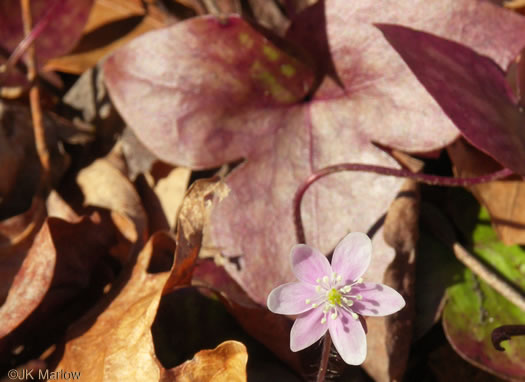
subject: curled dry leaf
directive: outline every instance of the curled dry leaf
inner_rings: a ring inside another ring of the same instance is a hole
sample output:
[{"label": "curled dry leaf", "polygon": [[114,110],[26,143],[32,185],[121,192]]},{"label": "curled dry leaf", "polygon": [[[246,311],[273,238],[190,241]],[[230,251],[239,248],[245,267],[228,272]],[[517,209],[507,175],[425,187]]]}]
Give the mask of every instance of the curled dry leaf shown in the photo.
[{"label": "curled dry leaf", "polygon": [[395,200],[390,205],[385,221],[383,233],[385,240],[396,252],[393,262],[387,267],[383,280],[385,284],[390,286],[402,294],[406,302],[406,307],[396,314],[386,317],[373,317],[367,318],[368,336],[368,353],[374,356],[368,357],[363,366],[368,373],[377,381],[401,380],[405,370],[408,359],[413,328],[413,321],[415,314],[414,294],[416,245],[419,237],[419,229],[418,225],[420,197],[419,184],[409,179],[404,182]]},{"label": "curled dry leaf", "polygon": [[[218,177],[209,179],[204,179],[194,182],[186,194],[181,206],[177,219],[176,234],[177,246],[177,250],[176,262],[181,261],[187,263],[193,263],[201,251],[205,233],[204,231],[208,222],[211,205],[211,201],[215,195],[224,195],[227,191],[222,182],[218,181]],[[178,267],[189,272],[183,276],[179,274],[176,278],[174,272],[167,282],[165,287],[164,294],[169,293],[176,284],[173,283],[174,280],[183,278],[190,284],[193,267],[183,266]]]},{"label": "curled dry leaf", "polygon": [[[502,180],[473,186],[469,188],[479,202],[487,208],[491,217],[491,222],[503,243],[507,245],[520,244],[525,244],[525,181],[517,179]],[[461,140],[460,139],[446,149],[455,167],[456,175],[460,177],[474,177],[497,170],[502,167],[488,156]]]},{"label": "curled dry leaf", "polygon": [[146,174],[150,172],[157,159],[138,139],[130,128],[126,127],[123,131],[119,141],[122,148],[122,152],[126,162],[128,177],[134,182],[139,174]]},{"label": "curled dry leaf", "polygon": [[[131,382],[160,381],[161,367],[155,356],[151,332],[151,324],[155,318],[164,285],[171,273],[165,266],[165,257],[172,257],[175,249],[175,242],[168,234],[160,232],[152,236],[139,255],[130,277],[121,290],[116,289],[107,296],[107,300],[102,301],[88,314],[70,328],[63,355],[55,370],[71,370],[80,371],[83,380],[94,382],[127,381]],[[154,269],[156,273],[150,273],[148,269]]]},{"label": "curled dry leaf", "polygon": [[[45,208],[41,199],[35,198],[30,209],[19,215],[10,218],[0,222],[0,303],[4,304],[12,285],[14,279],[20,269],[28,251],[45,218]],[[4,309],[3,305],[0,310]]]},{"label": "curled dry leaf", "polygon": [[150,2],[147,9],[143,9],[145,2],[138,0],[96,0],[90,14],[80,40],[73,51],[67,55],[52,59],[46,64],[45,69],[80,74],[93,67],[104,57],[123,44],[151,30],[157,29],[165,25],[165,16],[161,10],[157,8]]},{"label": "curled dry leaf", "polygon": [[261,25],[280,36],[284,35],[290,23],[289,19],[284,15],[275,0],[267,1],[269,0],[247,0],[250,6],[251,16]]},{"label": "curled dry leaf", "polygon": [[162,381],[193,382],[246,382],[246,367],[248,356],[246,348],[242,343],[235,341],[225,341],[212,350],[203,350],[194,355],[193,359],[163,373]]},{"label": "curled dry leaf", "polygon": [[[164,170],[168,172],[155,179],[151,172],[140,178],[135,182],[144,204],[144,207],[148,215],[149,226],[151,232],[155,232],[159,230],[174,230],[177,216],[185,195],[192,170],[182,167],[165,166]],[[162,164],[158,162],[159,168]],[[155,171],[156,167],[151,170]]]},{"label": "curled dry leaf", "polygon": [[49,217],[57,217],[70,222],[77,221],[81,218],[77,214],[62,198],[54,189],[49,194],[46,201],[46,209]]},{"label": "curled dry leaf", "polygon": [[47,218],[34,240],[23,260],[10,287],[5,303],[0,308],[0,319],[3,324],[0,330],[0,338],[5,336],[18,326],[39,306],[41,318],[47,317],[56,308],[66,303],[89,285],[92,271],[100,258],[104,255],[112,236],[112,232],[102,225],[98,213],[90,217],[84,217],[74,222],[68,222],[58,218]]},{"label": "curled dry leaf", "polygon": [[[125,177],[123,173],[110,163],[108,159],[99,159],[79,172],[76,180],[84,196],[84,204],[110,209],[114,223],[126,239],[133,244],[132,252],[137,251],[141,248],[145,239],[147,230],[147,217],[142,205],[141,201],[132,183]],[[122,263],[126,263],[131,253],[127,252],[119,255]]]}]

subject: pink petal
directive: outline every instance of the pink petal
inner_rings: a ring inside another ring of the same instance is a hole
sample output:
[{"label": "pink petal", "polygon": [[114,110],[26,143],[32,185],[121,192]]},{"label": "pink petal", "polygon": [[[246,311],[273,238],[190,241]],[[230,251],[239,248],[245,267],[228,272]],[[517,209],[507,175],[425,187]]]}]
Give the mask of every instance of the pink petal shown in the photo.
[{"label": "pink petal", "polygon": [[370,283],[362,283],[353,287],[351,293],[354,294],[360,294],[364,298],[361,300],[354,300],[354,304],[351,309],[358,314],[365,316],[385,316],[396,312],[405,306],[405,300],[399,293],[390,287],[382,284]]},{"label": "pink petal", "polygon": [[348,283],[356,280],[362,276],[368,267],[371,260],[372,246],[371,241],[366,234],[358,232],[352,232],[345,237],[335,248],[332,260],[332,267],[333,271],[342,276],[344,281]]},{"label": "pink petal", "polygon": [[304,282],[316,285],[316,279],[331,275],[332,271],[330,264],[326,257],[320,252],[318,250],[304,244],[300,244],[293,247],[292,252],[292,268],[294,273],[298,279]]},{"label": "pink petal", "polygon": [[352,365],[359,365],[363,363],[366,357],[367,349],[366,336],[362,325],[360,321],[352,318],[350,314],[340,308],[339,315],[335,320],[330,317],[327,318],[328,325],[331,337],[335,347],[345,363]]},{"label": "pink petal", "polygon": [[270,311],[274,313],[291,315],[294,314],[299,314],[312,309],[312,306],[305,302],[306,299],[315,297],[317,294],[313,285],[299,282],[290,283],[284,284],[272,290],[268,296],[267,301],[267,305]]},{"label": "pink petal", "polygon": [[293,352],[296,352],[304,349],[319,340],[326,332],[328,328],[327,324],[321,324],[321,320],[323,316],[323,312],[322,309],[312,309],[311,311],[304,313],[297,318],[291,330],[290,337],[290,347]]}]

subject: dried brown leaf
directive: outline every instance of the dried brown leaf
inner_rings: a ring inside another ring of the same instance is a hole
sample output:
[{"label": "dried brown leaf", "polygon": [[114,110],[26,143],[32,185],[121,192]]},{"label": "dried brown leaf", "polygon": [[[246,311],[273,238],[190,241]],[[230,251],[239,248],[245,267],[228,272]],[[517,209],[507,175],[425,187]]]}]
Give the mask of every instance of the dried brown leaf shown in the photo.
[{"label": "dried brown leaf", "polygon": [[140,198],[133,185],[125,175],[106,159],[99,159],[80,171],[77,176],[77,183],[80,187],[84,195],[84,203],[87,205],[106,208],[111,211],[114,223],[125,238],[134,245],[130,252],[121,253],[121,260],[124,264],[132,252],[137,251],[141,247],[146,236],[147,228],[147,217],[142,205]]},{"label": "dried brown leaf", "polygon": [[171,370],[165,372],[161,381],[194,382],[244,382],[247,380],[246,373],[246,367],[248,356],[246,348],[242,343],[235,341],[225,341],[212,350],[203,350],[195,354],[194,358]]},{"label": "dried brown leaf", "polygon": [[152,170],[153,173],[157,167],[162,166],[163,170],[160,178],[156,178],[149,172],[135,180],[136,187],[142,199],[146,211],[148,215],[149,227],[151,232],[155,232],[159,230],[174,230],[176,222],[176,218],[186,192],[191,174],[191,170],[181,167],[176,168],[165,164],[161,162],[156,162],[155,166]]},{"label": "dried brown leaf", "polygon": [[[525,182],[517,178],[476,185],[469,188],[479,202],[487,208],[491,217],[491,222],[499,237],[505,245],[525,244]],[[473,177],[492,172],[501,168],[493,159],[469,145],[463,140],[458,140],[447,149],[454,164],[457,176],[466,177]]]},{"label": "dried brown leaf", "polygon": [[[174,282],[183,278],[188,285],[191,281],[191,276],[193,268],[184,264],[193,264],[201,250],[205,228],[209,219],[209,214],[211,206],[211,201],[214,195],[217,195],[224,191],[224,184],[216,178],[204,179],[194,182],[186,194],[179,212],[177,219],[176,237],[177,243],[176,255],[174,272],[166,284],[164,291],[165,295],[181,282]],[[177,268],[184,270],[186,274],[176,274]]]},{"label": "dried brown leaf", "polygon": [[[133,269],[129,279],[121,290],[116,290],[107,299],[114,298],[107,306],[108,301],[104,301],[70,329],[63,356],[55,370],[73,370],[80,371],[84,381],[97,382],[125,381],[129,382],[156,381],[160,379],[162,366],[156,360],[151,331],[151,325],[154,321],[164,285],[170,274],[164,267],[158,268],[155,264],[164,263],[167,254],[172,255],[176,245],[171,237],[165,233],[160,232],[153,235],[141,252]],[[155,269],[155,273],[150,273],[149,269]]]},{"label": "dried brown leaf", "polygon": [[[95,213],[89,217],[84,217],[74,222],[70,222],[54,217],[47,218],[31,245],[28,251],[21,256],[23,261],[16,273],[4,304],[0,308],[0,320],[2,324],[0,331],[0,338],[4,337],[17,327],[39,307],[40,318],[48,317],[56,309],[67,302],[81,291],[89,286],[92,276],[91,272],[108,247],[112,237],[112,233],[101,221],[99,215]],[[2,268],[7,268],[5,263]]]},{"label": "dried brown leaf", "polygon": [[279,7],[274,1],[262,0],[248,0],[253,16],[258,23],[274,32],[278,35],[283,36],[290,25],[289,19],[284,15]]},{"label": "dried brown leaf", "polygon": [[104,57],[120,46],[144,33],[165,26],[165,16],[161,10],[150,4],[146,11],[143,6],[144,2],[137,0],[97,0],[91,12],[82,37],[73,51],[67,55],[50,60],[46,65],[44,69],[80,74],[93,67]]},{"label": "dried brown leaf", "polygon": [[179,167],[172,170],[167,176],[157,181],[154,190],[159,200],[170,229],[173,229],[175,225],[177,215],[187,188],[191,172],[188,168]]}]

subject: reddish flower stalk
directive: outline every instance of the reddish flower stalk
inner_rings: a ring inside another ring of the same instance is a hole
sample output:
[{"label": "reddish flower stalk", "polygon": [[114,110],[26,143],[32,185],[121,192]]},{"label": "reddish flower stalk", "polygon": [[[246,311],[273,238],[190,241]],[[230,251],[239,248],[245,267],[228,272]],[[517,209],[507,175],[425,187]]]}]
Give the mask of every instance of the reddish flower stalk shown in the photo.
[{"label": "reddish flower stalk", "polygon": [[304,195],[310,186],[318,180],[328,175],[345,171],[356,171],[377,173],[382,175],[409,178],[422,183],[438,186],[461,187],[465,187],[488,182],[504,178],[510,175],[514,174],[512,170],[505,168],[496,172],[477,177],[469,178],[456,178],[416,173],[403,169],[398,169],[374,165],[355,163],[344,163],[323,168],[315,172],[304,181],[296,191],[293,202],[294,214],[294,221],[296,232],[297,243],[305,243],[306,241],[301,215],[301,203]]}]

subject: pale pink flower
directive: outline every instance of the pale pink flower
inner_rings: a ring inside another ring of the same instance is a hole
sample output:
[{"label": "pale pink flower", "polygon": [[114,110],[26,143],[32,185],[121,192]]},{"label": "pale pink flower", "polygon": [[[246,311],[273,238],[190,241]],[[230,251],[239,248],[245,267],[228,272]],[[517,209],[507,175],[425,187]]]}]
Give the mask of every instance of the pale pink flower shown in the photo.
[{"label": "pale pink flower", "polygon": [[299,281],[285,284],[274,289],[269,295],[267,301],[268,308],[275,313],[298,316],[291,330],[290,346],[292,351],[299,351],[319,341],[328,329],[334,345],[346,364],[359,365],[365,361],[367,348],[365,332],[358,316],[385,316],[396,312],[405,306],[405,301],[399,293],[386,285],[367,282],[363,282],[361,277],[369,266],[371,259],[372,247],[371,242],[367,235],[355,232],[347,235],[337,246],[334,251],[331,265],[325,256],[317,250],[306,245],[297,245],[291,250],[292,269]]}]

